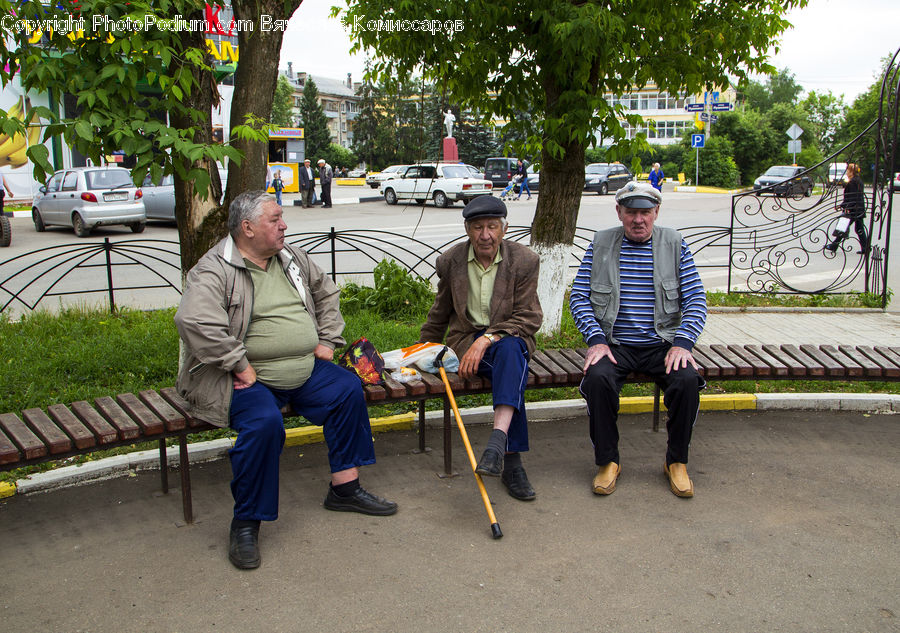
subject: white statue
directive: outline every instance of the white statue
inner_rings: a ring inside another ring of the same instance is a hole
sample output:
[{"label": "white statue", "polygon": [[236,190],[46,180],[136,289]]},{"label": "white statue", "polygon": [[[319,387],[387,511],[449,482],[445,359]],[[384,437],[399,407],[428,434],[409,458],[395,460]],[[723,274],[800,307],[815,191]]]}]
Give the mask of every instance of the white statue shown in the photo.
[{"label": "white statue", "polygon": [[452,138],[453,125],[456,119],[451,110],[448,109],[445,114],[444,121],[447,131],[447,137]]}]

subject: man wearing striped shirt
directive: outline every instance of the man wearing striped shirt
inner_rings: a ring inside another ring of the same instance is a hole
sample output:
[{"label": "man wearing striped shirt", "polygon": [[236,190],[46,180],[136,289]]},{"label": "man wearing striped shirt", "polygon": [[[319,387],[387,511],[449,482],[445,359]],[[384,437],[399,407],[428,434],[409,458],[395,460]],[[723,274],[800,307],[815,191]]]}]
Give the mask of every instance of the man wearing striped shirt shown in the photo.
[{"label": "man wearing striped shirt", "polygon": [[652,376],[664,390],[664,402],[668,411],[668,444],[664,468],[672,492],[679,497],[693,497],[693,485],[687,473],[688,450],[699,407],[699,392],[705,385],[691,351],[704,326],[707,313],[705,292],[688,247],[677,231],[655,225],[663,195],[649,184],[630,182],[616,193],[616,210],[622,226],[597,232],[584,257],[571,290],[570,307],[576,324],[589,346],[580,390],[588,405],[590,433],[599,470],[593,481],[592,491],[599,495],[612,494],[621,471],[617,427],[619,393],[628,373],[636,372]]}]

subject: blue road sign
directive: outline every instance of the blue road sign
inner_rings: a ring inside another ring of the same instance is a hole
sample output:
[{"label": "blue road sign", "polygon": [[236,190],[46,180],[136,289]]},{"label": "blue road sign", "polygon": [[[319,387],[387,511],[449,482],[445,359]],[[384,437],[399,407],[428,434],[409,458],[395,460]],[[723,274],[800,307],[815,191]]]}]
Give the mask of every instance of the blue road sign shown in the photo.
[{"label": "blue road sign", "polygon": [[706,104],[700,103],[690,103],[685,105],[685,110],[689,112],[699,112],[704,110]]},{"label": "blue road sign", "polygon": [[716,102],[718,103],[713,103],[711,107],[712,111],[730,111],[732,108],[732,103],[728,102]]},{"label": "blue road sign", "polygon": [[710,117],[710,115],[709,114],[705,112],[701,112],[699,115],[699,119],[702,121],[708,121]]},{"label": "blue road sign", "polygon": [[691,148],[703,148],[705,141],[705,134],[691,134]]},{"label": "blue road sign", "polygon": [[709,122],[712,123],[713,123],[717,122],[718,118],[718,116],[713,114],[710,114],[709,117]]}]

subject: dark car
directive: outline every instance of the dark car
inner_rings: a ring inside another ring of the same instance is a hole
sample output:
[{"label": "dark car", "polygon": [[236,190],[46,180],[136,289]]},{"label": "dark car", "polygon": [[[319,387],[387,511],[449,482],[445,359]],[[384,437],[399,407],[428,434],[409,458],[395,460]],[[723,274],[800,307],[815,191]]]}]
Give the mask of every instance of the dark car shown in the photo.
[{"label": "dark car", "polygon": [[762,175],[754,181],[753,188],[755,192],[766,193],[771,193],[777,196],[810,196],[813,188],[813,183],[808,175],[799,176],[807,169],[802,166],[772,166]]},{"label": "dark car", "polygon": [[[486,159],[485,164],[484,178],[492,183],[494,189],[502,189],[508,184],[517,165],[518,158],[496,157]],[[525,162],[526,166],[529,164]]]},{"label": "dark car", "polygon": [[627,183],[633,180],[634,178],[630,171],[622,164],[618,163],[591,163],[585,169],[585,180],[584,191],[596,192],[600,195],[604,195],[611,192],[615,192]]}]

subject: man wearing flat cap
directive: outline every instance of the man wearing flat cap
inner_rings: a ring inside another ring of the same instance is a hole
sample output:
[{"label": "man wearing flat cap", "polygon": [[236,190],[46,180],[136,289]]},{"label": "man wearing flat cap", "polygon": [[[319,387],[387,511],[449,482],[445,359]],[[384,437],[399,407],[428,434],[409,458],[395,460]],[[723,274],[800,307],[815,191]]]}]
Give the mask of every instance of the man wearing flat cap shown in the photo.
[{"label": "man wearing flat cap", "polygon": [[543,316],[537,293],[539,257],[525,245],[503,239],[508,227],[506,205],[497,198],[488,195],[475,198],[462,210],[468,241],[453,246],[436,260],[436,270],[439,280],[436,298],[419,335],[422,342],[442,342],[444,338],[460,359],[459,374],[463,377],[479,375],[491,380],[494,411],[493,431],[475,471],[482,475],[500,476],[510,495],[519,500],[533,500],[536,496],[523,467],[520,453],[528,450],[528,436],[524,394],[528,373],[528,361],[535,348],[535,334],[541,325]]},{"label": "man wearing flat cap", "polygon": [[580,389],[587,403],[590,429],[598,471],[591,488],[596,495],[610,495],[621,472],[617,422],[620,391],[628,373],[636,372],[651,376],[664,391],[664,402],[668,412],[668,441],[664,469],[671,491],[678,497],[692,497],[694,490],[686,468],[692,431],[699,408],[699,392],[705,385],[691,351],[705,324],[707,311],[705,292],[688,246],[676,230],[655,226],[663,194],[648,184],[631,182],[616,193],[616,210],[622,226],[598,231],[586,251],[572,287],[569,304],[575,323],[589,346],[583,367],[584,375]]}]

